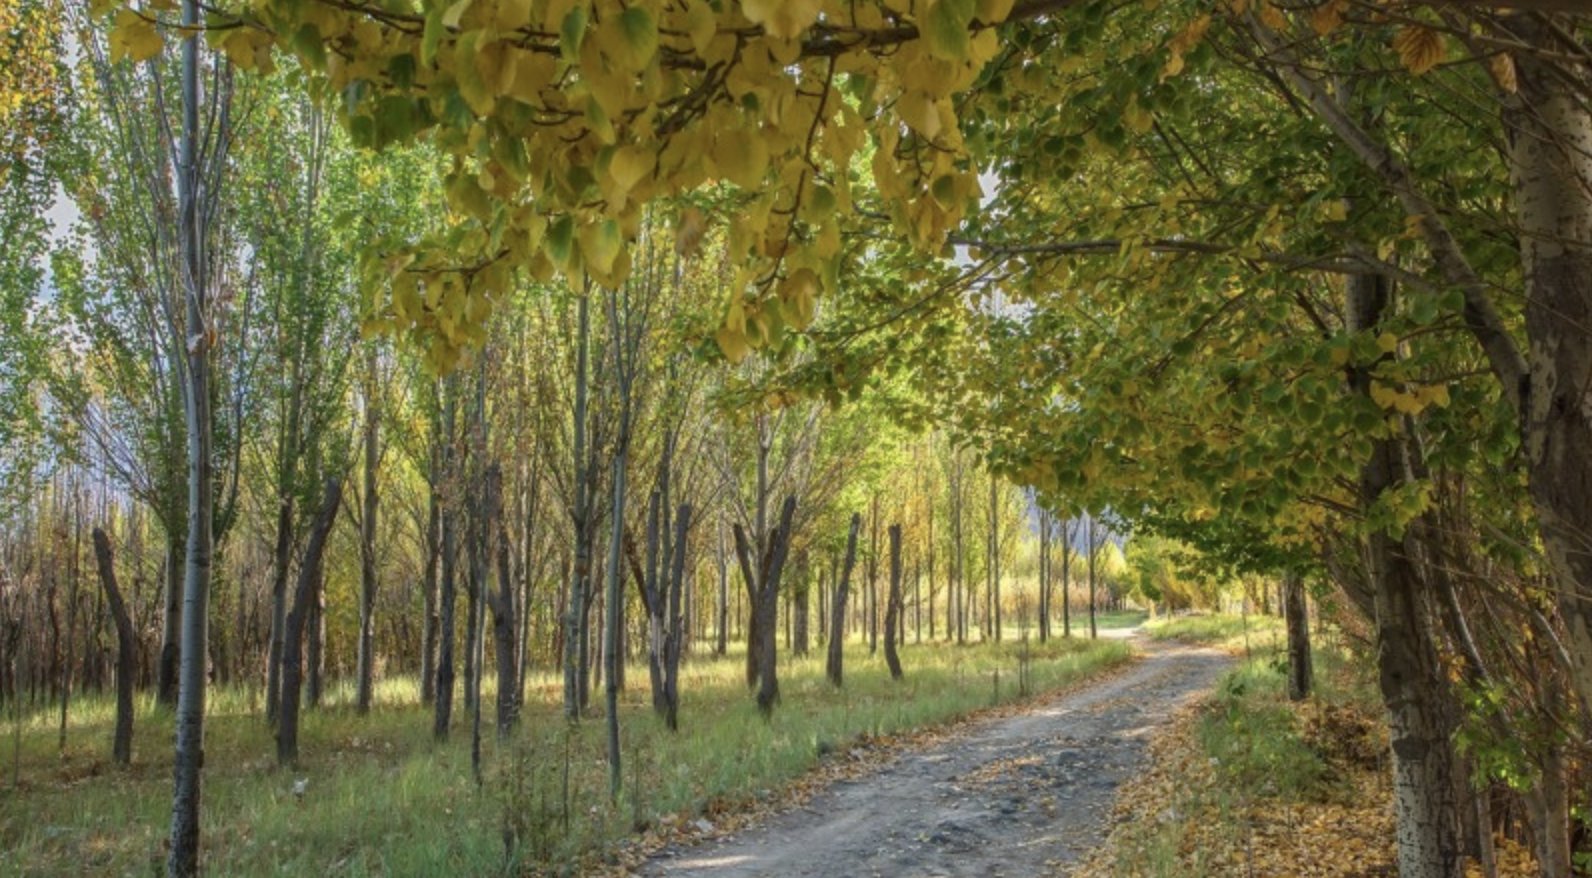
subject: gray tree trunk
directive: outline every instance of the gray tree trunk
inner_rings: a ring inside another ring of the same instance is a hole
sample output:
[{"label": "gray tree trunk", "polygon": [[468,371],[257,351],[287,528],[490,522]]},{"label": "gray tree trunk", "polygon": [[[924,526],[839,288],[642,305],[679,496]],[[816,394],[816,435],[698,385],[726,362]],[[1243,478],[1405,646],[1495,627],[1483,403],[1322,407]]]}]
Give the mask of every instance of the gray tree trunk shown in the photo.
[{"label": "gray tree trunk", "polygon": [[295,765],[298,755],[298,731],[301,700],[301,688],[304,677],[304,636],[316,582],[320,577],[325,545],[341,500],[341,482],[334,478],[328,480],[323,501],[311,528],[303,557],[300,562],[298,580],[284,632],[281,704],[276,734],[278,763],[284,765]]},{"label": "gray tree trunk", "polygon": [[446,741],[450,731],[454,692],[455,660],[457,547],[456,518],[457,469],[454,448],[456,399],[457,395],[454,380],[450,378],[444,391],[441,444],[441,478],[438,490],[442,493],[440,514],[441,572],[438,601],[437,658],[434,700],[433,736],[436,741]]},{"label": "gray tree trunk", "polygon": [[105,532],[99,528],[95,528],[92,536],[99,573],[116,631],[118,646],[116,672],[116,715],[113,738],[113,762],[124,765],[130,763],[134,713],[134,686],[136,678],[136,635],[124,600],[116,581],[111,544]]},{"label": "gray tree trunk", "polygon": [[[1463,848],[1460,832],[1453,747],[1448,735],[1454,726],[1445,699],[1447,680],[1434,640],[1429,603],[1422,591],[1418,571],[1403,545],[1383,530],[1367,536],[1368,576],[1373,587],[1380,691],[1388,712],[1395,797],[1397,859],[1401,876],[1408,878],[1448,878],[1462,873]],[[1405,469],[1396,440],[1386,438],[1375,441],[1371,457],[1361,470],[1360,501],[1367,508],[1402,482]],[[1390,309],[1390,291],[1386,279],[1372,275],[1354,275],[1348,282],[1350,330],[1374,332]],[[1366,367],[1351,370],[1351,386],[1355,392],[1369,397],[1371,375]]]},{"label": "gray tree trunk", "polygon": [[428,510],[425,537],[425,565],[421,580],[423,620],[422,625],[420,680],[420,696],[422,706],[433,706],[436,694],[438,637],[440,626],[438,600],[440,565],[440,515],[438,451],[434,443],[428,493]]},{"label": "gray tree trunk", "polygon": [[187,33],[181,45],[182,116],[178,178],[178,248],[185,305],[185,337],[173,340],[185,354],[184,410],[187,433],[188,515],[176,721],[173,800],[168,875],[187,877],[199,872],[199,821],[208,646],[208,602],[212,565],[213,477],[209,315],[206,262],[200,146],[200,103],[198,43],[199,8],[197,0],[183,0],[181,18]]},{"label": "gray tree trunk", "polygon": [[861,526],[861,513],[854,513],[849,526],[846,552],[835,590],[829,634],[826,674],[830,682],[838,688],[843,684],[843,653],[845,633],[844,620],[849,593],[850,580],[855,561],[857,539]]},{"label": "gray tree trunk", "polygon": [[678,508],[675,523],[673,569],[670,577],[668,623],[663,659],[665,712],[666,726],[672,731],[678,731],[679,692],[678,687],[679,667],[685,639],[684,620],[681,613],[681,602],[685,584],[687,548],[686,542],[694,508],[689,504],[683,504]]},{"label": "gray tree trunk", "polygon": [[568,578],[565,602],[563,670],[564,674],[563,705],[566,720],[579,720],[582,704],[581,691],[582,677],[581,668],[585,637],[586,586],[590,578],[592,548],[588,533],[590,512],[587,494],[586,428],[589,386],[589,350],[590,328],[589,297],[583,294],[578,300],[577,359],[573,421],[573,442],[572,515],[574,534],[574,561]]},{"label": "gray tree trunk", "polygon": [[1524,302],[1529,351],[1529,379],[1521,398],[1530,490],[1568,633],[1566,645],[1575,664],[1575,686],[1584,704],[1592,705],[1592,453],[1592,276],[1592,113],[1585,98],[1592,81],[1587,65],[1547,60],[1563,47],[1547,19],[1523,15],[1510,17],[1505,25],[1542,52],[1515,52],[1520,92],[1504,115],[1512,136],[1511,162],[1526,287]]},{"label": "gray tree trunk", "polygon": [[898,680],[902,678],[903,673],[897,649],[897,641],[902,613],[901,526],[893,523],[889,528],[889,543],[890,555],[889,588],[885,618],[885,657],[892,679]]}]

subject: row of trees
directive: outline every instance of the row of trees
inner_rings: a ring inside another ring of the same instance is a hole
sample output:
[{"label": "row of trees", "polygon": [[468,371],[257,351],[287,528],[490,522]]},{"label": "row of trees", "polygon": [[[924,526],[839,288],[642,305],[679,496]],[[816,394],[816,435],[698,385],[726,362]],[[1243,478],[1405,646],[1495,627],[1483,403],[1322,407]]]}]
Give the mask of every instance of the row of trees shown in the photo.
[{"label": "row of trees", "polygon": [[[1569,872],[1592,679],[1592,489],[1587,470],[1592,161],[1586,16],[1560,3],[1419,2],[923,3],[426,3],[417,17],[340,1],[256,0],[206,21],[213,56],[158,8],[126,6],[103,42],[88,27],[73,60],[23,67],[15,203],[40,207],[58,180],[81,212],[82,242],[43,268],[36,258],[7,269],[8,290],[5,439],[30,450],[48,430],[137,499],[165,546],[159,690],[179,693],[179,763],[171,871],[196,869],[197,765],[214,548],[224,565],[269,533],[269,700],[280,706],[295,629],[317,630],[322,588],[312,536],[346,504],[360,536],[359,631],[374,632],[384,546],[410,540],[411,573],[427,600],[422,670],[446,733],[461,638],[466,707],[478,706],[486,614],[506,633],[549,611],[572,718],[590,701],[603,617],[617,657],[625,568],[640,582],[664,666],[688,588],[668,562],[701,550],[712,523],[722,621],[732,565],[749,585],[749,678],[772,709],[777,594],[808,540],[887,545],[902,493],[884,488],[909,442],[880,440],[881,414],[911,429],[931,422],[1063,518],[1110,508],[1141,530],[1183,539],[1237,569],[1317,575],[1372,627],[1392,738],[1401,873],[1445,876],[1488,854],[1491,790],[1527,813],[1544,875]],[[1003,630],[1001,490],[982,496],[961,451],[939,451],[947,502],[934,538],[958,633]],[[876,493],[890,500],[865,533],[844,523]],[[986,565],[963,524],[988,502]],[[409,347],[356,349],[355,324]],[[8,456],[7,480],[27,486],[33,452]],[[27,57],[67,58],[48,26]],[[87,367],[47,383],[57,358],[81,352]],[[867,590],[867,628],[896,603]],[[19,240],[43,241],[44,226],[19,212]],[[1142,593],[1182,593],[1167,577],[1145,576]],[[556,583],[540,602],[527,596],[538,577]],[[499,673],[529,653],[499,649]]]}]

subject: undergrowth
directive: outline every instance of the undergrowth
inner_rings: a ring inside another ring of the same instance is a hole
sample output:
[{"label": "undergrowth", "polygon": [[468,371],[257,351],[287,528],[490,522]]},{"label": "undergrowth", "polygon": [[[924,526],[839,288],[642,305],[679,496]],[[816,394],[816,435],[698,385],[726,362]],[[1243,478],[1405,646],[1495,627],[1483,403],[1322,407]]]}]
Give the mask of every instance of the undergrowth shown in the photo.
[{"label": "undergrowth", "polygon": [[[823,757],[863,740],[922,729],[1019,696],[1020,679],[1034,692],[1052,691],[1128,659],[1126,643],[1075,638],[1046,644],[906,645],[902,653],[907,678],[897,683],[860,642],[848,645],[845,688],[837,691],[824,680],[822,656],[780,660],[782,700],[771,721],[761,718],[744,686],[744,657],[697,657],[682,668],[681,732],[669,733],[650,708],[645,666],[631,666],[621,705],[624,787],[618,802],[610,801],[602,722],[598,710],[573,726],[561,717],[558,680],[548,672],[531,677],[521,726],[501,743],[493,735],[491,678],[485,680],[483,727],[484,784],[476,786],[470,769],[469,720],[457,695],[452,737],[441,745],[430,740],[430,710],[419,706],[414,679],[387,678],[370,715],[357,715],[349,692],[334,688],[324,708],[304,713],[299,767],[277,769],[271,732],[260,716],[258,691],[219,688],[209,702],[202,833],[207,872],[220,875],[415,875],[574,874],[612,856],[618,844],[649,825],[704,820],[771,799]],[[112,711],[101,696],[89,694],[75,700],[64,750],[47,710],[6,725],[0,741],[0,874],[33,876],[150,874],[163,864],[171,781],[171,714],[142,699],[138,707],[133,765],[117,769],[108,759]]]}]

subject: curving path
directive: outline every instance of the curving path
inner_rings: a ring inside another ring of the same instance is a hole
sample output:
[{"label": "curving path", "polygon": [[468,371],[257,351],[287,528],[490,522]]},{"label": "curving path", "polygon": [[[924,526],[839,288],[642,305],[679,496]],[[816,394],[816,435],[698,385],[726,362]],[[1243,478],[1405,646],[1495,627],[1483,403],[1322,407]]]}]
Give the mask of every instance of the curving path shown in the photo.
[{"label": "curving path", "polygon": [[750,878],[754,876],[1027,876],[1060,871],[1089,852],[1105,836],[1115,789],[1138,769],[1148,738],[1174,710],[1208,690],[1234,659],[1213,649],[1135,638],[1142,660],[1093,684],[1038,702],[1021,714],[972,723],[946,743],[905,754],[867,777],[834,784],[801,808],[789,810],[738,834],[685,849],[665,849],[643,867],[639,875],[705,878]]}]

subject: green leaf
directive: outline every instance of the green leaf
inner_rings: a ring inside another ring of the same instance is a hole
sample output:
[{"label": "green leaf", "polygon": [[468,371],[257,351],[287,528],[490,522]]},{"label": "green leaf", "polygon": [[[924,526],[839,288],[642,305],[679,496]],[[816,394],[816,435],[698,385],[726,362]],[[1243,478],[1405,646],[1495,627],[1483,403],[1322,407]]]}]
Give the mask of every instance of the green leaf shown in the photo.
[{"label": "green leaf", "polygon": [[581,5],[576,5],[565,14],[560,29],[560,48],[563,59],[569,63],[577,63],[582,43],[585,36],[587,21],[587,9]]},{"label": "green leaf", "polygon": [[437,51],[445,29],[442,19],[445,11],[442,6],[437,5],[430,8],[427,13],[423,31],[420,56],[421,63],[426,66],[430,66],[434,63]]},{"label": "green leaf", "polygon": [[656,54],[658,47],[658,29],[650,13],[641,6],[630,6],[619,17],[621,55],[615,60],[628,71],[639,71],[646,68]]},{"label": "green leaf", "polygon": [[924,40],[931,55],[949,61],[966,61],[970,50],[969,26],[974,14],[974,0],[936,0],[925,13],[921,26]]},{"label": "green leaf", "polygon": [[548,228],[542,242],[543,248],[550,260],[560,268],[566,267],[570,262],[573,252],[575,237],[575,227],[572,217],[565,215],[553,222]]}]

